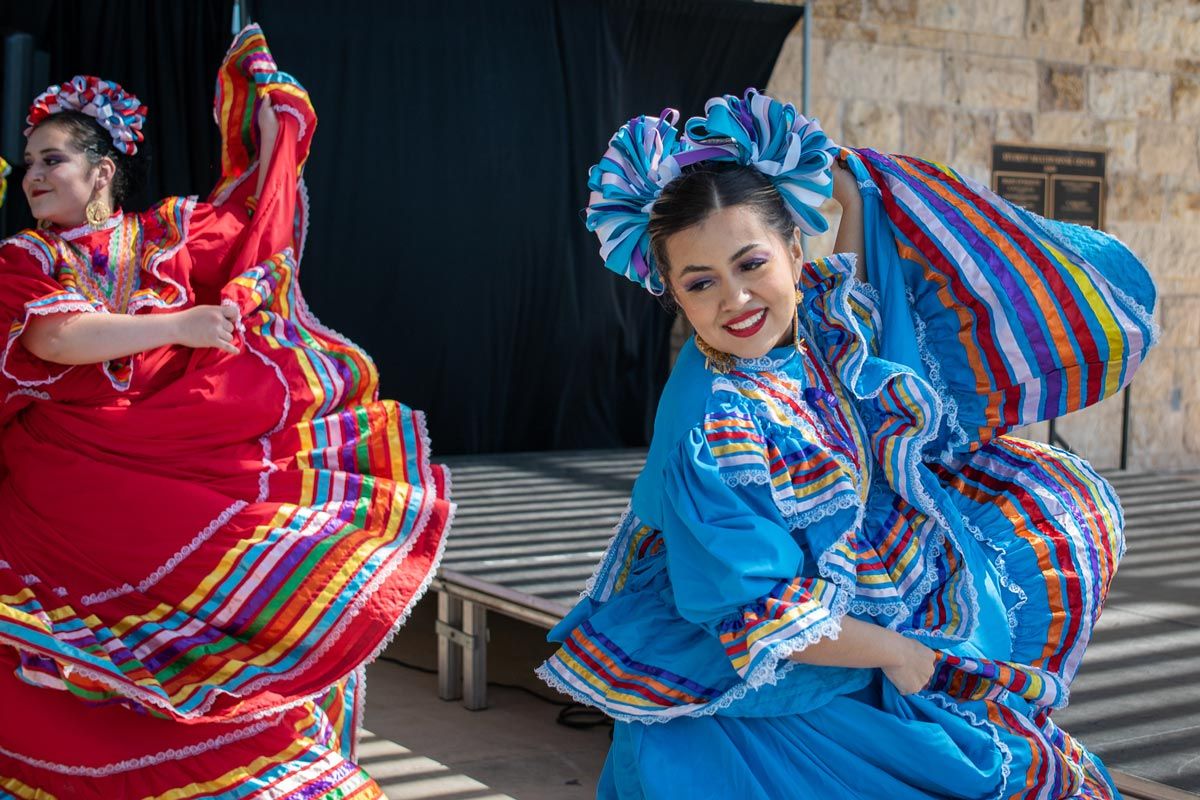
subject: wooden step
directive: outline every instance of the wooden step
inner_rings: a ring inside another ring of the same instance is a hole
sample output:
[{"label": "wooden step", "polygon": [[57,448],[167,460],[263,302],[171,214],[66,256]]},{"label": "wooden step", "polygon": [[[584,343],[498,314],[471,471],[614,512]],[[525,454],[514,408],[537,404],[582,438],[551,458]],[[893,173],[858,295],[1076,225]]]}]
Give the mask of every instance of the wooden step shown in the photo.
[{"label": "wooden step", "polygon": [[1200,795],[1114,770],[1110,770],[1111,776],[1126,800],[1196,800]]}]

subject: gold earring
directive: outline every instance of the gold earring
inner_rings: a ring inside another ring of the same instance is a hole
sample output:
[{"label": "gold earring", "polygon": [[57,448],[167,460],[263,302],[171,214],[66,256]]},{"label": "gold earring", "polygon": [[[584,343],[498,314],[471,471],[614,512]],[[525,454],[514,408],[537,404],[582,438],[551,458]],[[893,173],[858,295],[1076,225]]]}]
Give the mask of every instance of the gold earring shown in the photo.
[{"label": "gold earring", "polygon": [[730,371],[734,365],[735,359],[731,354],[725,353],[714,348],[702,339],[699,334],[696,334],[695,341],[697,348],[706,358],[706,367],[710,368],[717,372],[722,373]]},{"label": "gold earring", "polygon": [[95,199],[88,203],[85,209],[85,215],[88,223],[94,229],[98,229],[111,217],[112,211],[109,205],[101,199]]},{"label": "gold earring", "polygon": [[800,332],[800,310],[802,306],[803,298],[803,293],[799,290],[795,291],[796,309],[793,322],[794,342],[794,346],[797,353],[803,354],[805,350],[805,345]]}]

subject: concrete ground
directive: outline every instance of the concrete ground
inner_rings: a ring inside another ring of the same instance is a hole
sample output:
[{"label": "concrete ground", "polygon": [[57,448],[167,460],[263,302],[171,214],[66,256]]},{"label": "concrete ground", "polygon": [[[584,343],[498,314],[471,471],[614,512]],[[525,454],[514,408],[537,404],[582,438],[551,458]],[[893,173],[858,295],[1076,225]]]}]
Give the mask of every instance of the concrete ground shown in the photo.
[{"label": "concrete ground", "polygon": [[[429,670],[434,666],[433,625],[434,598],[424,601],[383,657],[369,668],[365,726],[371,731],[449,767],[452,773],[471,778],[514,800],[592,800],[608,745],[610,725],[604,724],[588,729],[574,729],[555,723],[562,705],[566,700],[540,683],[532,673],[539,657],[553,651],[544,641],[544,631],[495,615],[490,616],[491,652],[489,656],[489,709],[469,712],[459,703],[438,700],[436,674],[398,665],[386,659],[395,658]],[[454,792],[424,795],[427,800],[483,800],[497,795]],[[390,786],[384,786],[391,800],[399,800]],[[504,688],[497,683],[523,688]],[[371,765],[363,764],[373,776]]]}]

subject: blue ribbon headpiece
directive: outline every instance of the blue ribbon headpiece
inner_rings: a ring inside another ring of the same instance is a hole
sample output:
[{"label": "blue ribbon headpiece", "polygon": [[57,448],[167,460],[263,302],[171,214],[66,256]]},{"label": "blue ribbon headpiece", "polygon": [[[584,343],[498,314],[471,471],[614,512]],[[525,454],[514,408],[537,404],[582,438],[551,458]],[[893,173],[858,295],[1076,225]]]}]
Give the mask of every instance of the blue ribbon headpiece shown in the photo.
[{"label": "blue ribbon headpiece", "polygon": [[609,269],[630,279],[655,295],[661,295],[665,288],[651,256],[648,228],[650,209],[664,187],[680,173],[676,157],[684,148],[674,124],[678,119],[678,111],[666,108],[659,117],[640,116],[629,121],[614,134],[601,161],[590,169],[588,185],[591,192],[585,218],[588,229],[596,233],[601,243],[601,256]]},{"label": "blue ribbon headpiece", "polygon": [[587,227],[598,235],[605,267],[641,285],[652,294],[661,295],[665,288],[653,260],[648,232],[651,208],[667,184],[677,177],[683,167],[705,160],[732,161],[758,169],[774,184],[799,230],[809,235],[824,232],[829,227],[816,208],[832,195],[832,162],[837,149],[815,121],[798,114],[793,105],[781,103],[750,88],[742,99],[729,95],[710,99],[706,105],[706,116],[688,120],[683,138],[675,127],[679,112],[669,108],[658,117],[639,116],[624,125],[614,134],[601,161],[590,170],[588,183],[591,193],[585,217]]},{"label": "blue ribbon headpiece", "polygon": [[689,160],[727,160],[753,167],[765,175],[779,192],[797,226],[806,235],[820,234],[828,230],[828,224],[816,208],[832,196],[833,186],[831,167],[837,150],[816,121],[803,117],[791,103],[782,103],[749,88],[743,98],[727,95],[710,99],[705,106],[706,117],[692,117],[685,125],[685,140],[690,147]]}]

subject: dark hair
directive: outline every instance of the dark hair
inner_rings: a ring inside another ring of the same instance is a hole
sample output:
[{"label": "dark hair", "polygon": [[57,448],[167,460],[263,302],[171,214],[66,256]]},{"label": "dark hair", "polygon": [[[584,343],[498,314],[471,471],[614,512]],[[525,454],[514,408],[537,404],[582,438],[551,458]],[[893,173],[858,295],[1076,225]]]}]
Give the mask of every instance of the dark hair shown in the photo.
[{"label": "dark hair", "polygon": [[756,212],[767,228],[776,231],[786,242],[791,240],[795,226],[782,198],[767,177],[754,168],[733,162],[700,162],[683,169],[682,174],[667,185],[652,206],[648,227],[652,254],[664,284],[670,292],[667,274],[670,267],[666,255],[665,240],[673,234],[700,223],[710,214],[723,208],[746,205]]},{"label": "dark hair", "polygon": [[139,143],[138,152],[131,156],[117,150],[109,133],[92,117],[77,111],[63,111],[52,115],[41,122],[36,128],[52,125],[60,127],[67,132],[73,145],[83,153],[88,163],[94,166],[104,157],[111,158],[116,167],[111,186],[112,201],[114,206],[120,206],[144,186],[148,172],[149,162],[143,143]]}]

